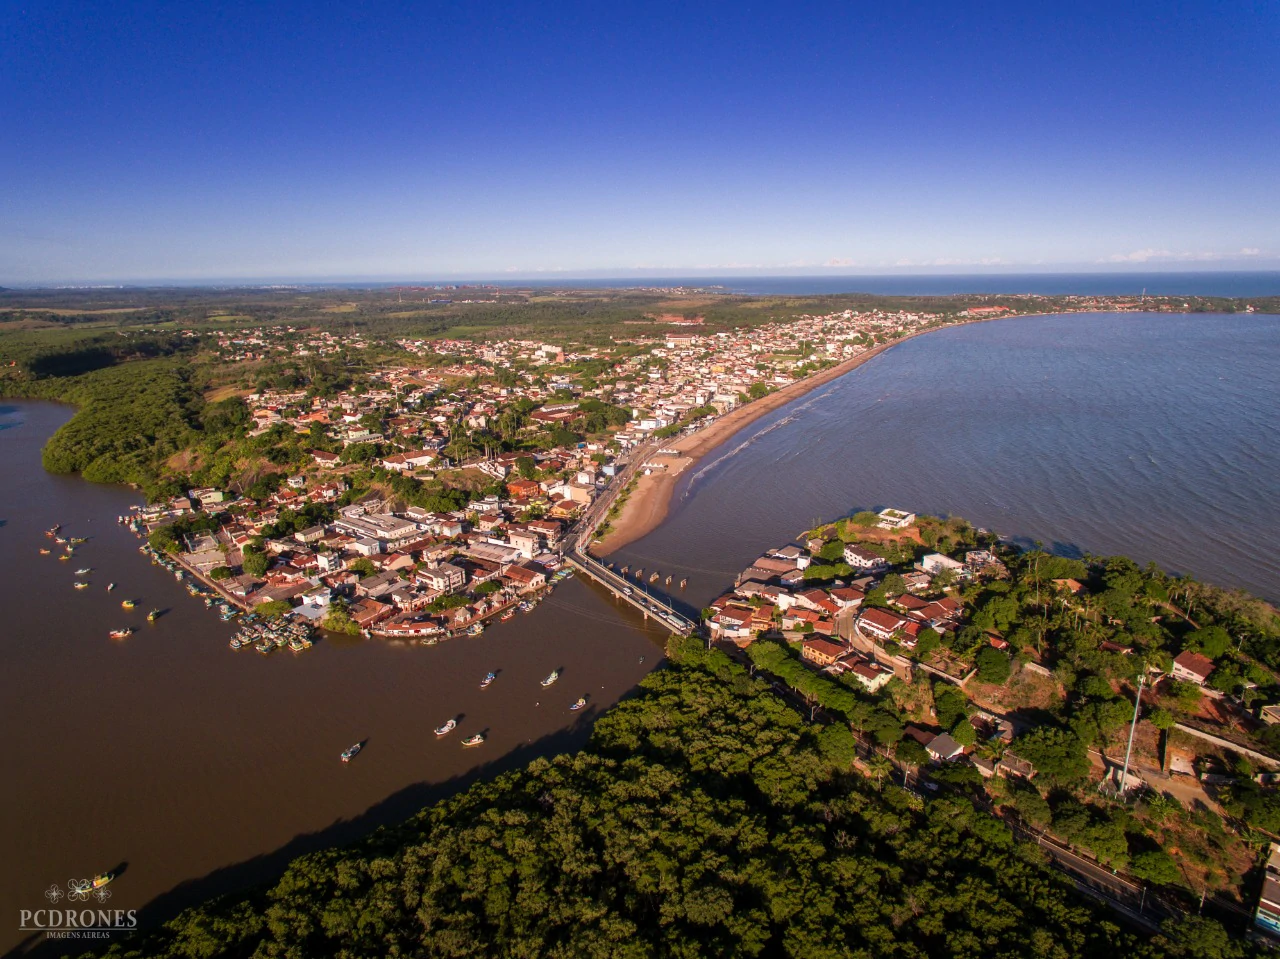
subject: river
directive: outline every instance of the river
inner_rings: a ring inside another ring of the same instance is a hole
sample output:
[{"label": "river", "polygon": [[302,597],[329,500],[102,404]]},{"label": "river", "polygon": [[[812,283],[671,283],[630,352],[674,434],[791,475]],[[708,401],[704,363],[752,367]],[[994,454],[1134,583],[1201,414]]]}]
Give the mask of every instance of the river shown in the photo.
[{"label": "river", "polygon": [[[183,905],[269,877],[296,854],[356,837],[379,823],[396,821],[473,780],[582,745],[593,718],[620,698],[659,662],[664,635],[575,577],[531,613],[494,625],[481,636],[427,647],[374,640],[325,640],[301,654],[228,649],[234,626],[222,622],[138,552],[139,540],[115,523],[137,494],[43,471],[38,454],[44,442],[72,411],[50,403],[9,403],[0,405],[0,700],[5,736],[5,787],[0,793],[0,951],[19,945],[18,910],[46,908],[45,890],[125,863],[124,873],[111,886],[111,908],[140,909],[146,927]],[[90,537],[69,563],[37,552],[54,545],[42,532],[60,521],[66,535]],[[489,731],[485,745],[464,751],[459,740],[477,730]],[[368,746],[351,764],[338,761],[343,748],[364,739]],[[437,741],[432,728],[452,717],[461,717],[455,733]],[[131,623],[140,631],[122,642],[108,639],[107,630]],[[73,590],[76,568],[90,567],[90,589]],[[565,672],[554,688],[538,682],[557,666]],[[582,694],[590,697],[589,709],[573,714],[567,707]],[[491,668],[499,678],[484,692],[477,684]],[[154,605],[165,612],[153,625],[143,615]],[[137,599],[137,609],[127,613],[119,604],[124,597]]]},{"label": "river", "polygon": [[611,555],[610,560],[689,578],[688,591],[674,598],[693,610],[715,596],[766,547],[782,545],[816,523],[866,508],[894,507],[938,515],[956,515],[1027,543],[1037,540],[1064,553],[1125,554],[1223,586],[1240,587],[1275,602],[1280,594],[1280,317],[1262,315],[1074,314],[1003,320],[944,329],[899,344],[850,373],[752,423],[702,459],[677,482],[669,515],[661,528]]}]

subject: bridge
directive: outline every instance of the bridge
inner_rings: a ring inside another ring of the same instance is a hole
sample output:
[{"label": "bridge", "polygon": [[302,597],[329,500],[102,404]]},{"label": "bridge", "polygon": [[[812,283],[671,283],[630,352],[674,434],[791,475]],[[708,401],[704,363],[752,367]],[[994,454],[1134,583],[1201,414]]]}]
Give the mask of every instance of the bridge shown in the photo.
[{"label": "bridge", "polygon": [[697,624],[681,614],[663,600],[639,587],[634,587],[622,576],[612,570],[579,547],[565,555],[566,561],[575,568],[609,590],[618,598],[632,605],[647,619],[652,618],[677,633],[685,634],[693,631]]}]

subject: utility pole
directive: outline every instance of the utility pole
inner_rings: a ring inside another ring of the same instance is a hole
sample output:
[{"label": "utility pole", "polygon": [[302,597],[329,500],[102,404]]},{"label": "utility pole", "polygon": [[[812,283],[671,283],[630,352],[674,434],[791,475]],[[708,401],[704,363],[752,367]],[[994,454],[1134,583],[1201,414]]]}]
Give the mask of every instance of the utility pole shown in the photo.
[{"label": "utility pole", "polygon": [[1122,801],[1127,787],[1127,778],[1131,754],[1140,708],[1140,703],[1146,675],[1144,663],[1135,700],[1134,712],[1125,757],[1123,769],[1120,781],[1119,790]]}]

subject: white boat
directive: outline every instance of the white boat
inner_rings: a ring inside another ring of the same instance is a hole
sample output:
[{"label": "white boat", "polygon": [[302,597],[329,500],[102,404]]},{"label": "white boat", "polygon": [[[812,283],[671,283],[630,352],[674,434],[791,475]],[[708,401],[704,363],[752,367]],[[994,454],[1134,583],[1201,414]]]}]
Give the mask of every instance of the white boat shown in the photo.
[{"label": "white boat", "polygon": [[540,682],[542,686],[547,687],[555,683],[558,679],[560,675],[560,670],[555,670]]},{"label": "white boat", "polygon": [[456,729],[457,723],[455,719],[450,719],[444,724],[435,728],[434,732],[438,737],[446,735]]},{"label": "white boat", "polygon": [[116,584],[114,582],[107,584],[106,590],[109,591],[113,590],[115,588]]},{"label": "white boat", "polygon": [[349,762],[351,759],[361,751],[363,744],[361,743],[356,743],[344,750],[341,755],[341,761],[345,763]]},{"label": "white boat", "polygon": [[471,747],[480,745],[484,743],[486,738],[483,733],[477,733],[461,741],[464,747]]},{"label": "white boat", "polygon": [[91,572],[91,568],[79,568],[75,573],[75,575],[86,575]]},{"label": "white boat", "polygon": [[580,710],[586,706],[587,702],[586,697],[581,697],[568,708],[572,711],[576,711]]},{"label": "white boat", "polygon": [[496,678],[496,674],[493,672],[489,672],[482,680],[479,688],[484,689],[488,687]]}]

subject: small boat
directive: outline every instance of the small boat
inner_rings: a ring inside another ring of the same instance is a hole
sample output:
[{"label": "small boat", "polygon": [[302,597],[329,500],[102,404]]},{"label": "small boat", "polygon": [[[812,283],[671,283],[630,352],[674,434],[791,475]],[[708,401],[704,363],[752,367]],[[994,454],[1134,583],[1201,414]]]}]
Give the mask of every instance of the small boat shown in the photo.
[{"label": "small boat", "polygon": [[105,886],[115,878],[114,873],[109,871],[96,875],[92,880],[82,880],[72,885],[73,891],[82,895],[88,892]]},{"label": "small boat", "polygon": [[56,524],[47,530],[46,531],[46,536],[51,537],[55,537],[61,528],[61,524]]},{"label": "small boat", "polygon": [[664,583],[665,586],[670,586],[672,582],[672,576],[668,575],[665,580]]},{"label": "small boat", "polygon": [[133,609],[136,605],[134,601],[126,599],[121,604],[122,608],[127,609]]},{"label": "small boat", "polygon": [[74,589],[85,589],[90,585],[86,582],[82,582],[78,581],[73,584]]},{"label": "small boat", "polygon": [[112,582],[107,585],[106,589],[107,591],[111,591],[115,589],[116,583]]},{"label": "small boat", "polygon": [[71,557],[71,553],[65,553],[57,558],[61,561],[68,561]]},{"label": "small boat", "polygon": [[109,633],[110,638],[115,639],[124,639],[131,635],[134,631],[132,627],[127,627],[122,629],[111,630]]},{"label": "small boat", "polygon": [[434,731],[436,736],[444,736],[456,729],[457,723],[455,719],[450,719],[444,724],[438,727],[436,727]]},{"label": "small boat", "polygon": [[649,582],[652,583],[658,580],[660,574],[654,571],[649,578]]},{"label": "small boat", "polygon": [[237,636],[232,638],[229,642],[230,648],[235,649],[240,649],[243,645],[242,641],[239,636]]},{"label": "small boat", "polygon": [[560,670],[553,670],[545,679],[541,681],[541,686],[548,687],[556,682],[560,675]]},{"label": "small boat", "polygon": [[79,568],[75,573],[75,575],[86,575],[91,572],[91,568]]},{"label": "small boat", "polygon": [[160,609],[152,609],[147,615],[147,622],[155,622],[160,615]]},{"label": "small boat", "polygon": [[484,689],[488,687],[496,678],[496,674],[493,672],[489,672],[482,680],[479,688]]},{"label": "small boat", "polygon": [[515,609],[508,609],[503,612],[500,618],[504,622],[514,618],[515,614]]},{"label": "small boat", "polygon": [[38,552],[42,555],[51,555],[51,550],[44,548],[40,548]]},{"label": "small boat", "polygon": [[485,628],[484,624],[477,622],[467,627],[466,634],[470,636],[477,636],[482,634]]},{"label": "small boat", "polygon": [[645,656],[640,656],[639,659],[639,663],[643,664],[645,660]]},{"label": "small boat", "polygon": [[680,581],[679,586],[682,590],[686,587],[687,583],[687,578],[682,578]]},{"label": "small boat", "polygon": [[361,751],[363,744],[361,743],[356,743],[349,747],[341,753],[341,761],[345,763],[348,762]]},{"label": "small boat", "polygon": [[580,697],[577,701],[570,705],[569,709],[572,711],[576,711],[580,710],[586,706],[587,702],[586,697]]},{"label": "small boat", "polygon": [[70,538],[69,543],[72,544],[82,544],[87,542],[87,538],[83,537]]},{"label": "small boat", "polygon": [[483,733],[477,733],[461,741],[463,746],[468,747],[478,746],[484,743],[486,738]]}]

